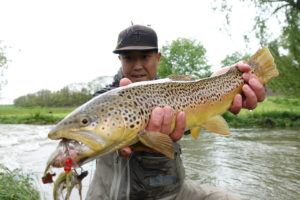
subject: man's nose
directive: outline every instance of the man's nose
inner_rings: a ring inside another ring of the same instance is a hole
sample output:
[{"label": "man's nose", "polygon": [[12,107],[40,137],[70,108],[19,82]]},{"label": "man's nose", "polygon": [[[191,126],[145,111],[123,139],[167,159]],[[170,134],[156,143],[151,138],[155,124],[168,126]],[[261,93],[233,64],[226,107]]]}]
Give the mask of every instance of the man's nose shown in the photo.
[{"label": "man's nose", "polygon": [[138,70],[142,68],[143,68],[143,62],[139,59],[137,59],[134,64],[134,70]]}]

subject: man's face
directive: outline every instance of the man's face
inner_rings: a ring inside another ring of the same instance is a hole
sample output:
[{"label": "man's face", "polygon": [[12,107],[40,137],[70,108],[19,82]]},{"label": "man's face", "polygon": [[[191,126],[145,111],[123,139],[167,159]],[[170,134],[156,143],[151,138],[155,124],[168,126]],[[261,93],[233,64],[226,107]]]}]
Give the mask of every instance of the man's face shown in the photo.
[{"label": "man's face", "polygon": [[120,54],[119,57],[122,67],[124,77],[128,78],[133,82],[145,81],[152,80],[156,77],[158,64],[161,56],[161,53],[154,52],[140,51],[130,51],[123,54]]}]

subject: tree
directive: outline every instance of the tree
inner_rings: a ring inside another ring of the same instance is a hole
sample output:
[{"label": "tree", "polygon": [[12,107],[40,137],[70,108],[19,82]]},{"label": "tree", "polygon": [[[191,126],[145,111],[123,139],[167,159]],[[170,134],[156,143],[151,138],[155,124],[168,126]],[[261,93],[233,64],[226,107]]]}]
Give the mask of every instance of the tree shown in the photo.
[{"label": "tree", "polygon": [[[291,33],[291,27],[296,27],[299,31],[300,7],[300,0],[252,0],[248,1],[244,0],[238,0],[244,4],[249,4],[247,5],[242,5],[245,7],[253,7],[254,5],[256,11],[254,19],[254,23],[252,28],[256,36],[260,41],[262,46],[268,43],[275,38],[270,37],[272,33],[270,26],[268,22],[273,19],[277,19],[277,26],[281,28],[282,32],[289,31],[287,32]],[[219,2],[215,0],[215,3],[213,9],[218,10],[225,13],[226,24],[229,25],[231,20],[230,19],[230,14],[232,11],[232,9],[235,5],[226,1]],[[245,34],[245,40],[248,41],[248,34]]]},{"label": "tree", "polygon": [[184,75],[190,75],[198,77],[206,77],[212,74],[210,70],[211,66],[207,64],[207,60],[205,56],[206,51],[200,42],[198,42],[195,40],[183,38],[179,38],[167,44],[162,46],[162,55],[158,70],[158,76],[162,78],[166,77],[171,74]]},{"label": "tree", "polygon": [[221,61],[221,67],[224,67],[231,66],[240,61],[248,61],[250,57],[250,55],[248,54],[243,55],[239,52],[235,52],[231,55],[227,55],[226,58]]},{"label": "tree", "polygon": [[7,67],[7,57],[6,57],[4,52],[5,48],[6,47],[2,47],[1,44],[1,39],[0,42],[0,78],[1,76],[0,83],[0,93],[3,86],[4,84],[5,86],[6,82],[4,78],[1,77],[3,77],[3,73],[4,71]]},{"label": "tree", "polygon": [[[300,84],[299,80],[300,70],[300,65],[299,54],[295,55],[292,50],[287,50],[289,47],[284,48],[285,45],[289,46],[289,42],[288,42],[283,38],[280,40],[276,40],[271,43],[270,44],[270,48],[273,55],[275,59],[276,64],[280,74],[281,75],[277,77],[276,76],[275,81],[271,81],[269,85],[272,90],[276,92],[280,93],[286,96],[288,96],[300,98]],[[283,52],[285,53],[280,53]]]},{"label": "tree", "polygon": [[[257,12],[255,18],[255,22],[253,26],[253,31],[255,32],[255,36],[259,39],[261,45],[269,44],[271,50],[275,59],[280,75],[280,76],[270,83],[272,90],[279,92],[285,95],[296,97],[300,97],[300,82],[297,80],[300,73],[300,0],[252,0],[247,2],[255,6]],[[272,19],[277,19],[277,25],[281,30],[281,35],[277,38],[272,37],[272,31],[268,22]],[[222,1],[221,8],[220,10],[226,13],[228,25],[230,22],[230,13],[233,6],[228,3],[228,1]],[[246,42],[249,42],[249,36],[244,36]],[[240,0],[241,2],[246,3],[246,0]]]}]

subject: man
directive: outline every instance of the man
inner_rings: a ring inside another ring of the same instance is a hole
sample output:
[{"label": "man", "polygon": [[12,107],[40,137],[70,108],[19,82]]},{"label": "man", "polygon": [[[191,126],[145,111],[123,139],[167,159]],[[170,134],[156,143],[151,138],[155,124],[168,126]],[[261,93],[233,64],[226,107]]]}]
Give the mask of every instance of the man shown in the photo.
[{"label": "man", "polygon": [[[180,156],[181,152],[180,146],[177,142],[183,135],[185,128],[185,112],[180,112],[175,116],[172,108],[167,106],[163,108],[157,107],[152,111],[150,120],[146,129],[150,131],[158,131],[169,135],[174,142],[175,152],[174,159],[170,159],[158,153],[150,152],[133,151],[130,147],[121,148],[118,152],[101,157],[97,161],[96,170],[87,195],[87,200],[126,199],[158,199],[167,200],[174,199],[178,200],[185,199],[243,199],[240,196],[235,194],[212,187],[200,186],[193,185],[184,180],[185,174]],[[112,84],[95,94],[99,94],[120,86],[124,86],[134,82],[154,80],[157,74],[157,69],[161,54],[158,50],[157,36],[154,30],[148,27],[138,25],[134,25],[122,31],[119,35],[117,46],[113,53],[119,54],[119,59],[121,63],[121,67]],[[241,95],[236,95],[230,110],[232,113],[237,114],[242,107],[249,109],[255,109],[257,102],[263,101],[265,95],[265,91],[263,86],[254,75],[250,74],[250,67],[245,63],[240,63],[233,66],[239,68],[243,73],[243,77],[247,83],[243,87],[243,94],[245,98],[243,99]],[[171,121],[176,116],[176,127],[171,131]],[[215,75],[223,73],[229,69],[223,69],[213,74]]]}]

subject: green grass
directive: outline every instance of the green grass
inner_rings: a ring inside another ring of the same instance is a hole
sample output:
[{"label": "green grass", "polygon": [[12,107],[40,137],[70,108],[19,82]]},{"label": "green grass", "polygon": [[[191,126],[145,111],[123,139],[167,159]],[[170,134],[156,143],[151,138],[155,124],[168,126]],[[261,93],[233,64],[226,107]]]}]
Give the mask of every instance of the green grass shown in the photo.
[{"label": "green grass", "polygon": [[3,200],[37,200],[41,199],[38,190],[34,187],[33,182],[33,178],[28,174],[23,174],[20,169],[17,169],[12,171],[5,167],[1,165],[0,166],[0,199]]},{"label": "green grass", "polygon": [[[228,112],[224,114],[225,119],[226,119],[231,127],[300,127],[300,99],[295,99],[280,97],[267,97],[264,102],[258,104],[257,108],[255,110],[251,111],[243,109],[238,115],[233,115]],[[74,110],[74,107],[68,108],[49,108],[35,107],[29,108],[17,107],[10,105],[0,105],[0,123],[13,124],[52,124],[56,123],[72,111]]]},{"label": "green grass", "polygon": [[281,127],[279,128],[288,127],[294,128],[296,127],[300,127],[300,99],[292,99],[280,97],[269,97],[263,102],[258,104],[257,108],[252,111],[247,110],[243,109],[239,114],[235,116],[230,113],[224,113],[224,117],[231,127]]},{"label": "green grass", "polygon": [[37,107],[16,107],[12,105],[0,105],[0,123],[7,124],[52,124],[56,123],[66,116],[69,113],[74,110],[74,107],[68,108],[59,108]]}]

